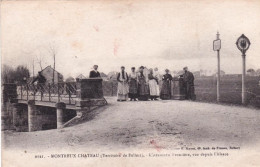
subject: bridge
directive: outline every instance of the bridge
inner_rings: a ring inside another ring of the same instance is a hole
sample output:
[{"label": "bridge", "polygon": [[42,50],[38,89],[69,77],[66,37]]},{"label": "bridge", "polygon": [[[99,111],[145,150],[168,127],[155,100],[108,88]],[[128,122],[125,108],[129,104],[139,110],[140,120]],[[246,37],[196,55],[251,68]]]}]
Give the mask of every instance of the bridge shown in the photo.
[{"label": "bridge", "polygon": [[39,84],[35,85],[31,84],[20,85],[12,84],[3,84],[3,106],[4,116],[8,116],[8,111],[12,110],[13,125],[15,126],[17,131],[33,131],[57,128],[61,128],[66,126],[81,118],[85,114],[91,110],[103,106],[107,104],[107,102],[103,95],[102,84],[102,78],[96,78],[92,79],[83,79],[76,82],[67,82],[51,84]]}]

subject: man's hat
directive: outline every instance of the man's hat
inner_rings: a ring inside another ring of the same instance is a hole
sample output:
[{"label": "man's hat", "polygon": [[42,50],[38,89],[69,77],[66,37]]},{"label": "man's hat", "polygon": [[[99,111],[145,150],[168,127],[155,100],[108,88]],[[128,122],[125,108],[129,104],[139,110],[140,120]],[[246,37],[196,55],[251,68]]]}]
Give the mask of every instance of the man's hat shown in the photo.
[{"label": "man's hat", "polygon": [[126,68],[123,66],[121,66],[121,68]]},{"label": "man's hat", "polygon": [[142,66],[138,69],[144,69],[144,66]]},{"label": "man's hat", "polygon": [[169,69],[165,69],[166,72],[169,72]]},{"label": "man's hat", "polygon": [[187,70],[189,68],[187,66],[183,68],[183,70]]},{"label": "man's hat", "polygon": [[133,69],[135,69],[135,67],[130,68]]}]

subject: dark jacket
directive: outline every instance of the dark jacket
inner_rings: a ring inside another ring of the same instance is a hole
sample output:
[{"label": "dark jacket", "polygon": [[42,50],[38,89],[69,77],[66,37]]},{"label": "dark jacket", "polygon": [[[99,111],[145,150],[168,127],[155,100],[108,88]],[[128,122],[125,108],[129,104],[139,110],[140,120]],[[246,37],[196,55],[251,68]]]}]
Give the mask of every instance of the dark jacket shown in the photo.
[{"label": "dark jacket", "polygon": [[46,78],[41,74],[39,74],[32,82],[32,84],[37,81],[38,81],[38,83],[44,84],[46,82]]},{"label": "dark jacket", "polygon": [[[123,73],[121,74],[123,74],[122,78],[126,79],[126,82],[128,82],[129,78],[126,72],[125,72]],[[120,71],[117,75],[117,81],[120,82],[120,74],[121,72]]]},{"label": "dark jacket", "polygon": [[101,77],[99,72],[97,70],[97,72],[93,70],[91,71],[90,72],[89,78],[94,78]]},{"label": "dark jacket", "polygon": [[190,85],[194,85],[194,75],[190,72],[188,71],[183,74],[183,79],[185,83]]}]

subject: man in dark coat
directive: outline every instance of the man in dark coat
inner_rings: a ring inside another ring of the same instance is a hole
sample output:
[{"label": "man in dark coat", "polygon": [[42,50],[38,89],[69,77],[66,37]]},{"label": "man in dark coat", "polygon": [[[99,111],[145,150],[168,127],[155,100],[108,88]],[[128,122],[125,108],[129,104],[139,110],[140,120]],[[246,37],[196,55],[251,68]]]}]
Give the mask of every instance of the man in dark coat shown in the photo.
[{"label": "man in dark coat", "polygon": [[40,71],[39,70],[38,75],[32,82],[33,85],[34,83],[34,82],[38,81],[39,84],[45,84],[46,80],[46,78],[42,75]]},{"label": "man in dark coat", "polygon": [[40,71],[39,70],[38,75],[32,82],[33,85],[37,80],[37,84],[36,91],[39,91],[43,93],[44,89],[44,86],[46,82],[46,78],[44,77]]},{"label": "man in dark coat", "polygon": [[183,78],[184,82],[184,86],[186,90],[185,89],[186,99],[191,100],[195,100],[196,98],[194,91],[194,76],[192,72],[188,71],[188,67],[184,67],[183,69],[184,71]]},{"label": "man in dark coat", "polygon": [[98,67],[98,65],[95,65],[93,66],[94,70],[90,71],[89,79],[90,78],[94,78],[101,77],[99,72],[97,71]]}]

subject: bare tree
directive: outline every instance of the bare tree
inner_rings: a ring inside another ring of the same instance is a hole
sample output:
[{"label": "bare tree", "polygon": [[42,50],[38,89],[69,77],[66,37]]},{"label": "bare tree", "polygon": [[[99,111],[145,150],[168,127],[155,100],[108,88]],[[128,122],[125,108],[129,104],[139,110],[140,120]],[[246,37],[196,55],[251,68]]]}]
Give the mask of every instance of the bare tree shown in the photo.
[{"label": "bare tree", "polygon": [[39,65],[41,70],[43,70],[42,66],[43,62],[44,58],[43,60],[44,56],[41,50],[38,50],[37,56],[36,57],[36,61]]},{"label": "bare tree", "polygon": [[57,45],[56,47],[55,43],[50,43],[49,46],[48,51],[53,58],[53,70],[54,68],[53,73],[53,83],[54,85],[55,72],[56,60],[56,56],[58,52]]}]

